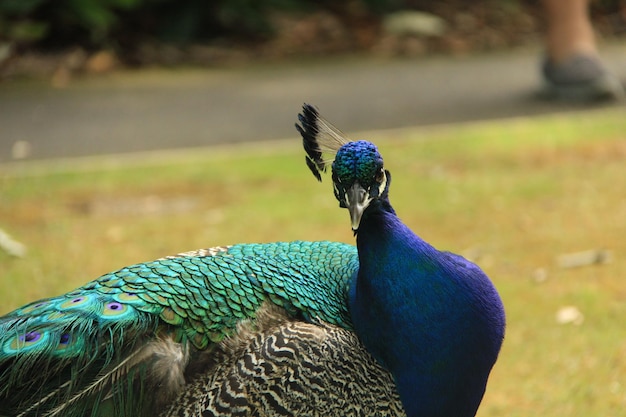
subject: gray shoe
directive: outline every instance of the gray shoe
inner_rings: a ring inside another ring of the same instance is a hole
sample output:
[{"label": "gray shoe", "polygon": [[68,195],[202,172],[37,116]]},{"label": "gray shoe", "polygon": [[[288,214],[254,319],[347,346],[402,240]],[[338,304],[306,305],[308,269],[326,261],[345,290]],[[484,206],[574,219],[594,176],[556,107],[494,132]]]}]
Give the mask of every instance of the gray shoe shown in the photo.
[{"label": "gray shoe", "polygon": [[547,97],[572,101],[583,101],[614,100],[623,99],[625,95],[624,88],[619,79],[609,72],[596,57],[585,55],[576,55],[559,64],[554,64],[549,60],[545,60],[542,66],[542,71],[545,84],[545,93]]}]

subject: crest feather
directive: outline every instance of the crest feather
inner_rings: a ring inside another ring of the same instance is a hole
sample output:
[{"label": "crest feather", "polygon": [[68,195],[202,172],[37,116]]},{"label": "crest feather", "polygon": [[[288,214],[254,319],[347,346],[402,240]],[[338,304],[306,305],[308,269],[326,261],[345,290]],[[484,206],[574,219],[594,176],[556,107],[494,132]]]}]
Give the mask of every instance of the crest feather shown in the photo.
[{"label": "crest feather", "polygon": [[350,141],[342,132],[322,117],[314,106],[304,103],[302,112],[298,116],[300,124],[296,123],[296,128],[303,138],[303,144],[306,154],[306,161],[307,165],[316,178],[321,182],[321,173],[326,171],[327,166],[331,164],[337,151],[344,145]]}]

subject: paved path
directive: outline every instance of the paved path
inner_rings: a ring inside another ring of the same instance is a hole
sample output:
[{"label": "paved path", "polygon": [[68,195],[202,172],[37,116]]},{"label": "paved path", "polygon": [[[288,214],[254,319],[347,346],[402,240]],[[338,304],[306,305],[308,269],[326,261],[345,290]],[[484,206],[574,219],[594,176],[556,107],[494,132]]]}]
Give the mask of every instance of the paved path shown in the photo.
[{"label": "paved path", "polygon": [[[0,162],[11,161],[14,142],[27,141],[31,148],[29,159],[50,158],[200,146],[219,143],[295,137],[294,122],[301,105],[304,101],[317,105],[328,118],[347,132],[403,126],[444,123],[546,113],[571,109],[571,104],[542,102],[533,96],[539,85],[537,51],[518,51],[458,58],[439,57],[416,60],[335,59],[319,63],[257,66],[253,68],[124,72],[105,77],[77,80],[62,90],[35,83],[6,83],[0,86]],[[626,79],[626,43],[606,46],[603,54],[607,63],[622,79]]]}]

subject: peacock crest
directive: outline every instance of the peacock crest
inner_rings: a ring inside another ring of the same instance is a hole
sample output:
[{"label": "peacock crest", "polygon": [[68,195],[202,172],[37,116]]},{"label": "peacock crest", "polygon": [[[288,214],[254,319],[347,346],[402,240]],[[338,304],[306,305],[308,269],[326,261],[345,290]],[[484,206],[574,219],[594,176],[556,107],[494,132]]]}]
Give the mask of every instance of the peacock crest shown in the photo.
[{"label": "peacock crest", "polygon": [[296,128],[301,135],[304,149],[306,153],[305,160],[308,167],[316,178],[321,182],[321,175],[334,160],[337,152],[342,146],[350,142],[346,135],[321,116],[316,108],[309,104],[304,104],[302,111],[298,116],[300,124],[295,124]]}]

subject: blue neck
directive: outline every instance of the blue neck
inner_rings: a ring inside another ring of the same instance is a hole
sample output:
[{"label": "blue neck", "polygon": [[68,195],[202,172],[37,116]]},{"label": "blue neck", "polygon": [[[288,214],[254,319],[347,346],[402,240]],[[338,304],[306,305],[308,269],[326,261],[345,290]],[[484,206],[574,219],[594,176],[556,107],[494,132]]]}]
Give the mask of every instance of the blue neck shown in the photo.
[{"label": "blue neck", "polygon": [[417,236],[400,221],[387,201],[377,201],[364,212],[357,237],[360,267],[350,292],[350,310],[356,332],[369,351],[393,373],[404,406],[409,417],[467,417],[474,416],[482,398],[489,373],[497,357],[504,334],[504,311],[498,294],[485,274],[475,265],[458,256],[437,250]]}]

